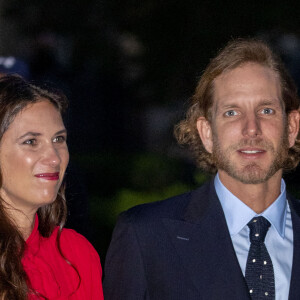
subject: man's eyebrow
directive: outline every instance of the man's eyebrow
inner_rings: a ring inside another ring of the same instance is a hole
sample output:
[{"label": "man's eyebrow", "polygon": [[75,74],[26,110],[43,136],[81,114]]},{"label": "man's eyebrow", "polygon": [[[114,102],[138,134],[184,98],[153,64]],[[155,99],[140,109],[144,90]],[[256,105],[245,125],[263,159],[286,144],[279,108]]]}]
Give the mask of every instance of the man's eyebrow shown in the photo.
[{"label": "man's eyebrow", "polygon": [[238,106],[238,105],[234,103],[229,103],[231,104],[227,104],[223,105],[225,104],[216,105],[215,108],[215,113],[221,110],[231,109],[239,107]]},{"label": "man's eyebrow", "polygon": [[[261,101],[263,102],[258,103],[258,106],[267,106],[271,105],[280,106],[280,102],[279,100],[275,98],[276,99],[266,100]],[[224,104],[216,105],[216,112],[219,109],[227,109],[238,108],[239,106],[238,104],[232,103],[227,103],[229,104]]]},{"label": "man's eyebrow", "polygon": [[225,109],[230,108],[236,108],[239,106],[237,105],[233,103],[233,104],[220,105],[220,108],[224,109],[225,107]]},{"label": "man's eyebrow", "polygon": [[269,100],[265,100],[258,104],[261,106],[276,105],[274,106],[279,105],[280,107],[280,101],[277,99],[271,99],[274,101]]}]

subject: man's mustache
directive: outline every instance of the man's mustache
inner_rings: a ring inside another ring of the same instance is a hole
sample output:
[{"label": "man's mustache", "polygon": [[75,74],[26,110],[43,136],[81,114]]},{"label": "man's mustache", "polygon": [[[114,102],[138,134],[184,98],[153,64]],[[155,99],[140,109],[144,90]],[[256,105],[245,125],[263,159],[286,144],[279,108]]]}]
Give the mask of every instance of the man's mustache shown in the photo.
[{"label": "man's mustache", "polygon": [[269,151],[274,151],[274,147],[272,143],[271,142],[261,138],[256,138],[254,139],[243,139],[239,141],[239,142],[229,146],[228,149],[230,151],[237,151],[243,148],[248,147],[253,147],[258,148],[262,150]]}]

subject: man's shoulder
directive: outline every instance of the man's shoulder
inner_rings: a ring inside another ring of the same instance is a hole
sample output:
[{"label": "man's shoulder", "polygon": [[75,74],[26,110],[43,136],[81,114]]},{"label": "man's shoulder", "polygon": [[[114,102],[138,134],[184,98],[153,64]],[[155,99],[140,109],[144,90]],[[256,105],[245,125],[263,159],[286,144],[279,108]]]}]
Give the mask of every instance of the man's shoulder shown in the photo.
[{"label": "man's shoulder", "polygon": [[295,212],[299,217],[300,215],[300,199],[295,198],[294,196],[289,193],[288,192],[287,197],[288,201],[291,208],[293,212]]},{"label": "man's shoulder", "polygon": [[159,201],[138,205],[120,214],[120,219],[124,222],[150,222],[154,222],[158,219],[165,218],[178,219],[182,219],[187,208],[190,203],[195,197],[200,201],[204,201],[208,196],[211,182],[206,182],[200,187],[194,190]]}]

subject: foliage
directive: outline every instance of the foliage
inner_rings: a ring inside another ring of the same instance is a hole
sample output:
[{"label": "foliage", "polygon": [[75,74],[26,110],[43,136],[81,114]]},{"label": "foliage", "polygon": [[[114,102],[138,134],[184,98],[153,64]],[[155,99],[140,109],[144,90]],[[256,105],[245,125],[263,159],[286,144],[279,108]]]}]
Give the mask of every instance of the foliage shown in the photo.
[{"label": "foliage", "polygon": [[133,206],[144,203],[161,200],[187,191],[201,184],[208,179],[207,175],[193,168],[189,168],[187,164],[183,161],[165,156],[160,154],[146,152],[129,155],[117,153],[103,153],[95,155],[80,155],[72,157],[72,162],[76,164],[83,172],[90,195],[90,204],[91,212],[94,220],[98,219],[110,226],[114,224],[118,214],[127,209]]}]

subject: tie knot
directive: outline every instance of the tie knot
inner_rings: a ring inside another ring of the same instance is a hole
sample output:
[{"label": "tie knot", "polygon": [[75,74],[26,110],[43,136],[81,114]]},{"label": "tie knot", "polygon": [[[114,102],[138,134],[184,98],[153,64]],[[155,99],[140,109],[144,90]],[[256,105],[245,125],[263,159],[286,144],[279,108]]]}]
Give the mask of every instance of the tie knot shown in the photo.
[{"label": "tie knot", "polygon": [[258,242],[263,243],[268,230],[271,224],[270,223],[268,220],[261,216],[259,217],[254,217],[248,224],[249,229],[250,227],[250,239],[251,243],[253,243]]}]

